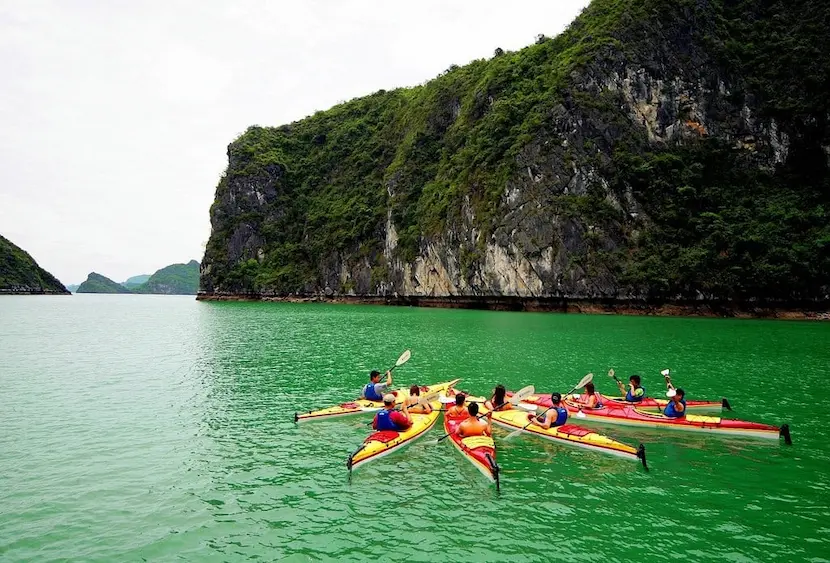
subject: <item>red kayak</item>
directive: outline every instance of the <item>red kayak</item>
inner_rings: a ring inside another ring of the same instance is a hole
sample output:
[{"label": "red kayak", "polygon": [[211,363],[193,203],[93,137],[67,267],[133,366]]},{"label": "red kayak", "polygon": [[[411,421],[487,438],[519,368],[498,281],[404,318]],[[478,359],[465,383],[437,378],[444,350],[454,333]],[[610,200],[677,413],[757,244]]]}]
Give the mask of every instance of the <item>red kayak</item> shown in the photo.
[{"label": "red kayak", "polygon": [[[602,404],[610,406],[621,407],[629,406],[648,409],[658,409],[662,411],[670,400],[648,397],[644,398],[639,402],[632,402],[626,401],[624,397],[610,397],[597,393],[601,398]],[[705,411],[720,411],[724,409],[732,411],[731,405],[725,397],[718,401],[696,401],[688,400],[686,406],[687,410],[700,412]],[[578,398],[578,395],[574,395],[573,398]]]},{"label": "red kayak", "polygon": [[[618,406],[604,403],[603,408],[595,409],[584,408],[569,396],[563,402],[569,412],[584,421],[633,426],[659,428],[670,428],[680,430],[774,439],[783,436],[786,444],[791,444],[789,426],[785,424],[780,427],[759,423],[690,414],[679,418],[668,417],[661,413],[650,412],[627,404]],[[534,395],[524,399],[524,402],[547,408],[551,406],[550,395]]]},{"label": "red kayak", "polygon": [[[445,413],[444,420],[444,427],[445,433],[449,434],[448,438],[456,449],[478,469],[482,474],[499,487],[499,467],[496,462],[496,454],[494,440],[489,436],[474,436],[462,438],[456,434],[457,427],[469,416],[448,417]],[[485,399],[481,397],[467,397],[468,402],[478,402],[480,406],[479,414],[485,414],[488,410],[483,404]]]}]

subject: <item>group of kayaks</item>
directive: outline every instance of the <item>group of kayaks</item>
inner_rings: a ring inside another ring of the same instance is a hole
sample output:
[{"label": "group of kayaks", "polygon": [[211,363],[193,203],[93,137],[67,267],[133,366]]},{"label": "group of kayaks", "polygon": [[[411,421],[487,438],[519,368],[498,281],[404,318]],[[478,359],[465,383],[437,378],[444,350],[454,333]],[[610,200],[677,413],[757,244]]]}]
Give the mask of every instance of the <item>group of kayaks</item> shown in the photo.
[{"label": "group of kayaks", "polygon": [[[509,410],[496,410],[490,414],[492,423],[510,430],[532,434],[552,441],[639,461],[647,471],[645,448],[641,443],[637,448],[571,422],[574,418],[580,421],[655,428],[663,428],[749,437],[778,439],[781,435],[787,444],[791,443],[788,425],[777,426],[698,414],[687,414],[679,418],[670,418],[661,413],[667,401],[650,398],[644,399],[635,405],[624,399],[600,395],[602,407],[587,409],[578,401],[579,395],[566,395],[561,403],[572,416],[564,425],[545,428],[529,421],[528,412],[543,412],[552,406],[551,394],[537,394],[531,386],[520,397],[509,392],[513,404]],[[420,387],[420,396],[428,401],[433,410],[429,414],[411,413],[412,425],[404,431],[375,431],[349,456],[346,464],[350,472],[363,464],[391,453],[425,435],[435,424],[447,405],[455,402],[456,386],[461,379]],[[467,416],[453,417],[444,416],[444,436],[458,451],[490,480],[499,485],[499,466],[496,460],[496,445],[490,436],[461,437],[454,431]],[[381,402],[359,399],[323,409],[294,415],[295,423],[379,411],[384,408]],[[716,401],[686,401],[687,412],[708,412],[731,408],[727,399]],[[467,396],[466,402],[478,402],[480,417],[488,412],[484,397]],[[396,404],[401,404],[410,395],[401,389],[396,395]]]}]

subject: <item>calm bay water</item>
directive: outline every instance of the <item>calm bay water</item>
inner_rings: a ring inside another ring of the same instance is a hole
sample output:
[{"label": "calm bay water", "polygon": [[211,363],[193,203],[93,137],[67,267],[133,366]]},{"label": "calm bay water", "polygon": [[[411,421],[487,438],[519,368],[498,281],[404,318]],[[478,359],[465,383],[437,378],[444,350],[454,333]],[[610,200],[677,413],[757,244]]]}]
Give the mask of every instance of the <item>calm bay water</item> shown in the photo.
[{"label": "calm bay water", "polygon": [[[0,561],[261,560],[315,561],[330,560],[596,561],[670,561],[830,561],[830,454],[824,386],[830,366],[830,323],[506,313],[376,307],[240,303],[199,303],[188,297],[77,295],[70,297],[0,297]],[[503,490],[499,494],[449,444],[427,445],[427,439],[359,469],[349,483],[344,461],[367,434],[367,415],[295,426],[292,413],[353,399],[371,368],[385,369],[408,347],[413,359],[394,373],[401,384],[437,382],[461,376],[463,388],[483,395],[498,381],[515,389],[531,383],[542,391],[565,391],[590,370],[605,393],[615,388],[604,374],[613,366],[620,376],[638,372],[653,395],[664,391],[660,369],[671,367],[675,381],[695,398],[729,397],[737,417],[776,424],[791,422],[794,444],[604,427],[606,433],[629,443],[646,442],[651,473],[631,462],[523,436],[507,443],[496,431]]]}]

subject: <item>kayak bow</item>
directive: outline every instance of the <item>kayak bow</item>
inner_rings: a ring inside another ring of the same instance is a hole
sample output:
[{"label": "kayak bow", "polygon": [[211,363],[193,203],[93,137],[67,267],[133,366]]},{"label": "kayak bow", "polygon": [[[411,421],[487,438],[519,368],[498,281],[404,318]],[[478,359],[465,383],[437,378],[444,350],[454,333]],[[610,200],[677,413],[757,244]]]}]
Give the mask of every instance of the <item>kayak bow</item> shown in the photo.
[{"label": "kayak bow", "polygon": [[[455,433],[460,423],[468,418],[468,415],[449,417],[444,415],[444,429],[454,447],[486,477],[492,482],[496,483],[497,491],[500,487],[499,476],[500,469],[496,461],[495,444],[491,436],[474,436],[462,438]],[[485,414],[489,410],[484,406],[485,398],[481,397],[467,397],[467,402],[479,402],[479,415]]]}]

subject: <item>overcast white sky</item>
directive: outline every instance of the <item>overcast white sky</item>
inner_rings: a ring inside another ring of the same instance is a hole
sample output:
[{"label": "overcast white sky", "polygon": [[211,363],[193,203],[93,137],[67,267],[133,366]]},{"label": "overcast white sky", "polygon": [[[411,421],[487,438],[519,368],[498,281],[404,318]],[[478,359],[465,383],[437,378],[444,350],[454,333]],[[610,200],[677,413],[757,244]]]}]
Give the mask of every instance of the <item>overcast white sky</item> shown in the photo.
[{"label": "overcast white sky", "polygon": [[25,250],[64,283],[79,283],[93,270],[119,281],[177,262],[200,259],[210,231],[209,209],[217,182],[226,165],[226,145],[252,124],[280,125],[349,99],[383,89],[420,84],[453,65],[492,55],[496,47],[514,50],[533,42],[536,34],[556,35],[588,4],[588,0],[288,0],[284,1],[248,0],[0,0],[0,233]]}]

